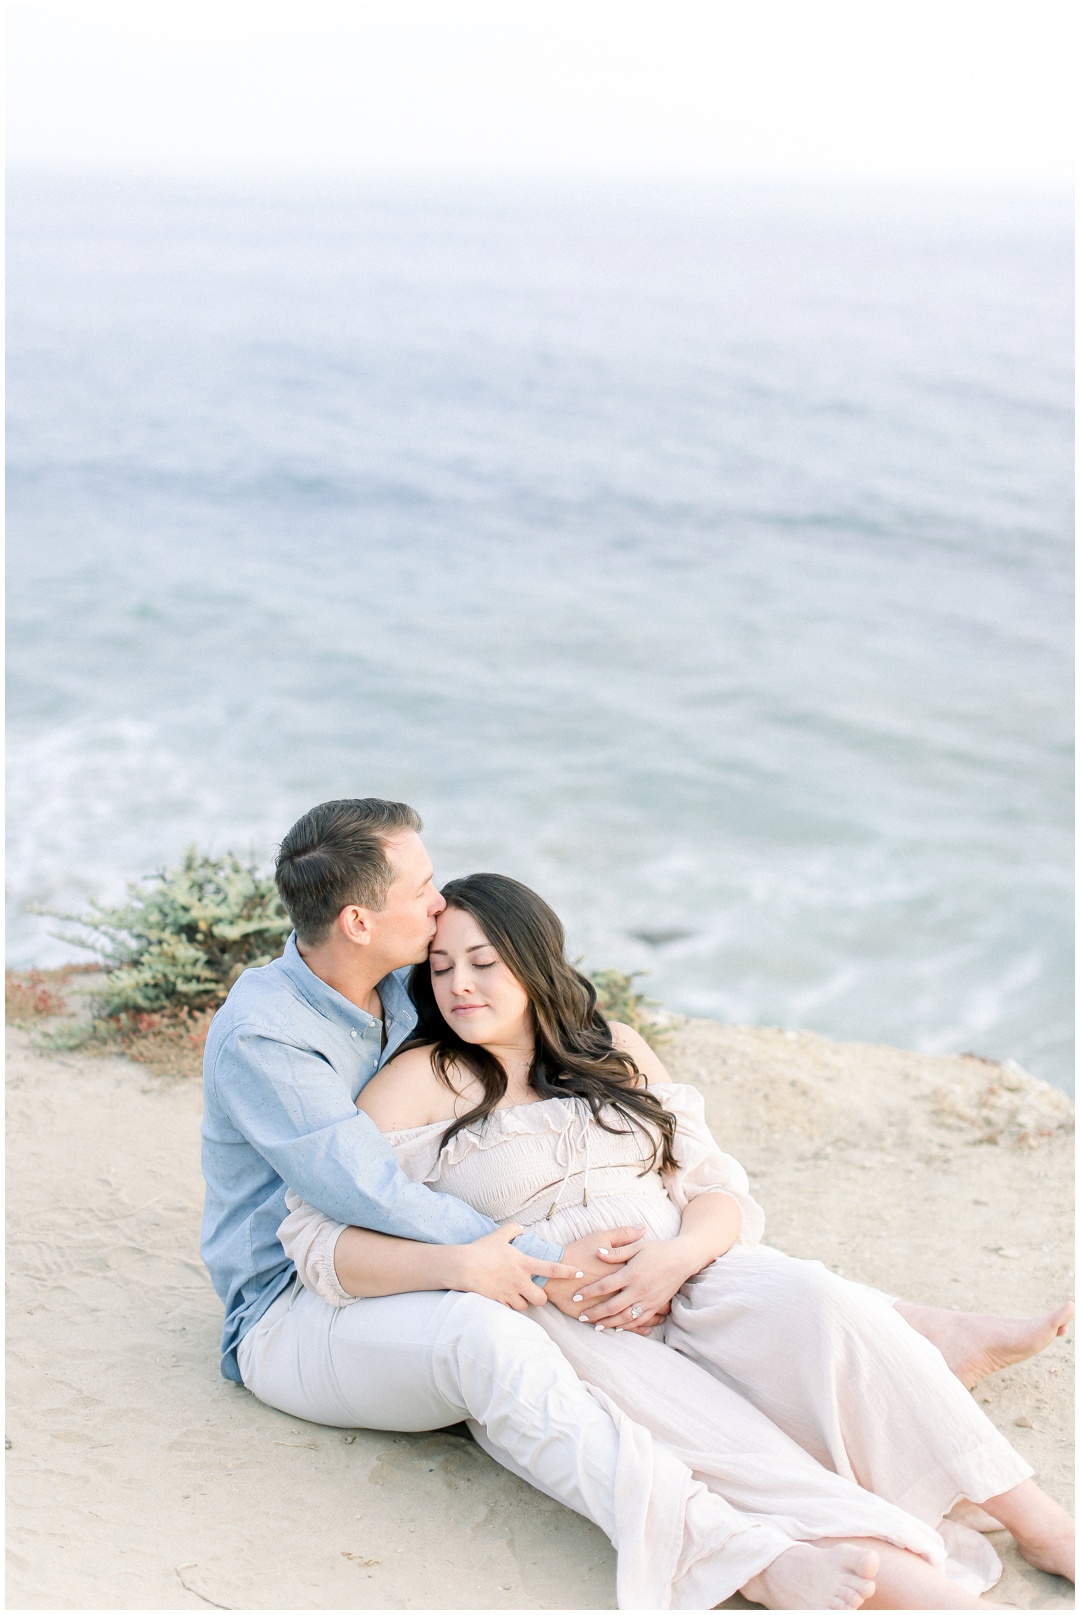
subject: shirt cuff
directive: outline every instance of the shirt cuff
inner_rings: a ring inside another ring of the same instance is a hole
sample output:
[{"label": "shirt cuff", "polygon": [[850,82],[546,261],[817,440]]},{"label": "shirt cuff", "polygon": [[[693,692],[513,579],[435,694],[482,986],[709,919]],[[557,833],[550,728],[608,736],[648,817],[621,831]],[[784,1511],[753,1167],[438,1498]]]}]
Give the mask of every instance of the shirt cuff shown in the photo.
[{"label": "shirt cuff", "polygon": [[[513,1241],[514,1246],[528,1255],[544,1261],[562,1262],[564,1248],[545,1240],[532,1230],[528,1230]],[[538,1276],[535,1281],[541,1284],[547,1282],[544,1278]]]}]

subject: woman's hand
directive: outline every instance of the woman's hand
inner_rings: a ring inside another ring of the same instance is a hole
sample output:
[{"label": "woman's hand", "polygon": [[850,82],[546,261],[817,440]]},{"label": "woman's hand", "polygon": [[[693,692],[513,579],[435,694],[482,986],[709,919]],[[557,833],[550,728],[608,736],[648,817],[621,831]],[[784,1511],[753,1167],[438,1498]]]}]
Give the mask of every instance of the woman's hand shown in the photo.
[{"label": "woman's hand", "polygon": [[[577,1316],[584,1322],[598,1327],[628,1329],[644,1334],[668,1312],[672,1298],[686,1280],[733,1247],[741,1231],[742,1213],[738,1203],[729,1193],[710,1194],[697,1195],[683,1211],[680,1235],[670,1240],[649,1240],[618,1272],[581,1288]],[[641,1309],[631,1318],[630,1308]]]},{"label": "woman's hand", "polygon": [[577,1318],[582,1302],[582,1293],[586,1286],[608,1275],[612,1269],[632,1259],[643,1247],[646,1229],[643,1224],[598,1230],[571,1243],[564,1248],[563,1259],[577,1270],[575,1279],[572,1283],[561,1279],[549,1282],[546,1287],[548,1298],[562,1311]]},{"label": "woman's hand", "polygon": [[[582,1322],[605,1328],[619,1328],[637,1332],[647,1332],[668,1312],[671,1299],[690,1276],[700,1270],[702,1262],[696,1243],[680,1236],[669,1240],[650,1240],[616,1272],[580,1289],[581,1302],[573,1311]],[[630,1307],[642,1308],[636,1316],[631,1316]]]},{"label": "woman's hand", "polygon": [[544,1287],[533,1282],[534,1275],[572,1285],[586,1276],[584,1270],[572,1263],[543,1261],[517,1250],[511,1242],[523,1232],[521,1225],[510,1223],[467,1245],[431,1247],[445,1259],[445,1286],[451,1289],[479,1293],[519,1311],[545,1304],[548,1299]]}]

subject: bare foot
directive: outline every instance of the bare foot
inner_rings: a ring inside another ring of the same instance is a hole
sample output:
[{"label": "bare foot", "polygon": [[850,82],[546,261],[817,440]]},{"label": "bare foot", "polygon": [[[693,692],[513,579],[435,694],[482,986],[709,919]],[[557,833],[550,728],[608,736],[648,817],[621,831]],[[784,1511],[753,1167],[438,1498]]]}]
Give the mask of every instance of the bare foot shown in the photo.
[{"label": "bare foot", "polygon": [[953,1373],[970,1389],[991,1373],[1034,1356],[1065,1331],[1075,1311],[1074,1304],[1068,1303],[1042,1317],[1023,1319],[952,1311],[899,1301],[895,1308],[907,1322],[940,1350]]},{"label": "bare foot", "polygon": [[825,1548],[799,1543],[782,1554],[740,1590],[748,1600],[775,1610],[857,1610],[875,1591],[874,1577],[879,1567],[879,1555],[862,1547],[846,1544]]}]

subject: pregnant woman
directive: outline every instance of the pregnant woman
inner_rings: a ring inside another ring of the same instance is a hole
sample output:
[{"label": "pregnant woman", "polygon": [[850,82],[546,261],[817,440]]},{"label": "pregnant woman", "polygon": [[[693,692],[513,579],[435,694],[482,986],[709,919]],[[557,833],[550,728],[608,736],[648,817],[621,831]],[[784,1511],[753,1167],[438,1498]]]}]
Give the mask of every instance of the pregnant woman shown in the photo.
[{"label": "pregnant woman", "polygon": [[[945,1518],[962,1499],[975,1503],[1012,1532],[1024,1556],[1043,1569],[1071,1576],[1072,1524],[948,1369],[940,1353],[909,1326],[885,1297],[760,1244],[764,1221],[741,1167],[713,1142],[697,1091],[671,1082],[655,1054],[631,1029],[604,1022],[590,984],[565,961],[562,927],[553,912],[529,889],[500,875],[478,875],[450,883],[427,965],[417,966],[410,986],[421,1013],[416,1039],[364,1087],[357,1102],[386,1134],[406,1174],[475,1205],[498,1221],[535,1227],[560,1244],[617,1223],[641,1225],[646,1239],[635,1263],[635,1303],[597,1327],[583,1298],[577,1319],[549,1305],[533,1311],[580,1375],[675,1451],[694,1473],[737,1508],[832,1556],[830,1607],[975,1608],[1000,1574],[1000,1562],[982,1536]],[[291,1196],[280,1238],[305,1284],[339,1307],[364,1293],[362,1238]],[[778,1602],[766,1574],[729,1588],[772,1607],[816,1607],[809,1568],[805,1600]],[[665,1541],[655,1524],[643,1551],[674,1559],[684,1545]],[[671,1314],[649,1339],[633,1332],[671,1298]],[[628,1493],[639,1495],[650,1476],[627,1474]]]}]

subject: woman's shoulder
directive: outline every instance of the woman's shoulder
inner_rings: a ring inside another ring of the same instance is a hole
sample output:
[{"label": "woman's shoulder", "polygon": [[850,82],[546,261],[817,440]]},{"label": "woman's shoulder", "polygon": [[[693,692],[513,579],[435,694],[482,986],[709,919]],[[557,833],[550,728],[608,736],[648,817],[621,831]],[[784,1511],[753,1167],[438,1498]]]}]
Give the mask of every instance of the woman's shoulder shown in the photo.
[{"label": "woman's shoulder", "polygon": [[609,1025],[614,1046],[620,1052],[630,1055],[646,1083],[668,1083],[672,1080],[655,1051],[637,1031],[624,1023],[610,1021]]},{"label": "woman's shoulder", "polygon": [[379,1070],[371,1081],[373,1083],[392,1074],[399,1080],[417,1080],[425,1075],[436,1076],[433,1057],[437,1044],[433,1043],[411,1044],[395,1055]]},{"label": "woman's shoulder", "polygon": [[362,1089],[356,1100],[357,1107],[365,1111],[382,1131],[387,1132],[421,1126],[441,1120],[453,1106],[453,1099],[433,1063],[434,1043],[407,1048],[381,1068]]}]

